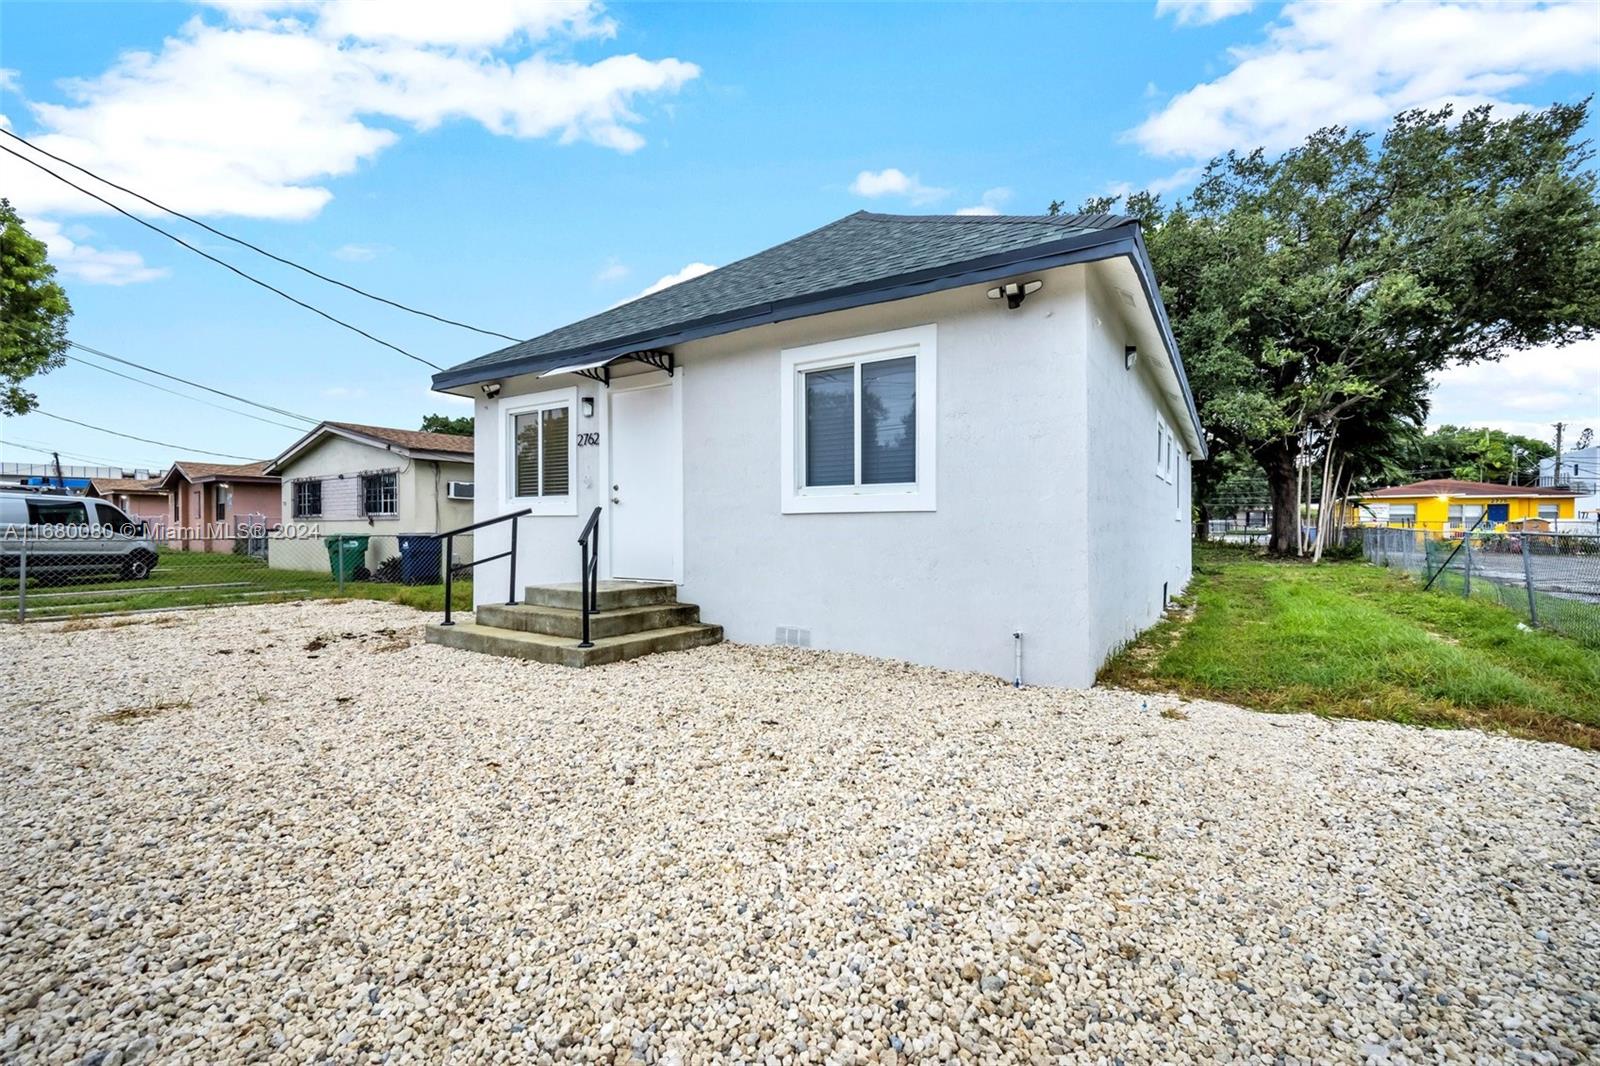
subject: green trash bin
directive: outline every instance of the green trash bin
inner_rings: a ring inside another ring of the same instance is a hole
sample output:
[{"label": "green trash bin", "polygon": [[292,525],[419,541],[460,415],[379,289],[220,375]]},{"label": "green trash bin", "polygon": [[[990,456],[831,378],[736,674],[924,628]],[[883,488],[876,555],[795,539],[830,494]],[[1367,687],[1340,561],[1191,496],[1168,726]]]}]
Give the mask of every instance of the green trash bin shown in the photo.
[{"label": "green trash bin", "polygon": [[370,537],[365,535],[338,535],[324,538],[329,557],[330,573],[341,581],[354,579],[355,572],[363,566],[368,549]]}]

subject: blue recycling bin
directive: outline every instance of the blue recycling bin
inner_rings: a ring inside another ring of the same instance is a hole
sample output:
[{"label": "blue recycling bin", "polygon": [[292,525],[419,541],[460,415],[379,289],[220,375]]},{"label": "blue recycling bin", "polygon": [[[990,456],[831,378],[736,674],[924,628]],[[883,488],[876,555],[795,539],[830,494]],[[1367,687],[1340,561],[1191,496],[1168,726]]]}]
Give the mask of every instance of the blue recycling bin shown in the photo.
[{"label": "blue recycling bin", "polygon": [[438,584],[442,579],[441,560],[441,542],[430,535],[400,535],[398,539],[400,554],[400,570],[402,582],[409,585]]}]

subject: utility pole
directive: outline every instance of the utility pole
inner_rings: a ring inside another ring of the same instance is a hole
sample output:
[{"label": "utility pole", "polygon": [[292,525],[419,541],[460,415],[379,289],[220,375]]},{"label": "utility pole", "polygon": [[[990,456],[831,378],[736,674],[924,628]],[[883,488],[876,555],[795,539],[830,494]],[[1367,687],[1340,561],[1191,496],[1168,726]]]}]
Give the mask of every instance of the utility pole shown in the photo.
[{"label": "utility pole", "polygon": [[58,452],[52,452],[57,481],[57,488],[65,493],[65,483]]},{"label": "utility pole", "polygon": [[1554,479],[1551,484],[1559,488],[1561,481],[1563,435],[1565,423],[1558,422],[1554,424],[1555,436]]}]

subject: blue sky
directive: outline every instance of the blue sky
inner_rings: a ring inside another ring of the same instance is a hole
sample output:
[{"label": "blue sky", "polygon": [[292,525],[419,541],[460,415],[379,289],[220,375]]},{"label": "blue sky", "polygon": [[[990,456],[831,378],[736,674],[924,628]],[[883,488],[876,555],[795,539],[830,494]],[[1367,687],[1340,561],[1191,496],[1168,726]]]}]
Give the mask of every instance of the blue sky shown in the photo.
[{"label": "blue sky", "polygon": [[[1582,5],[1135,3],[1097,5],[552,5],[521,1],[309,5],[266,1],[227,5],[7,3],[0,11],[0,122],[62,156],[324,272],[406,303],[512,335],[533,335],[630,297],[668,276],[730,261],[856,210],[1042,212],[1048,203],[1146,184],[1181,192],[1198,162],[1227,147],[1284,147],[1325,122],[1377,127],[1397,109],[1450,101],[1517,107],[1580,99],[1598,87],[1600,18]],[[0,158],[0,188],[50,244],[75,308],[75,341],[310,416],[413,427],[425,412],[465,408],[428,391],[428,370],[271,296],[5,156]],[[250,457],[271,457],[297,435],[71,364],[35,382],[43,410],[141,436]],[[1600,427],[1600,347],[1590,344],[1449,374],[1436,393],[1436,418],[1534,429],[1557,418]],[[499,342],[395,312],[294,273],[183,224],[151,216],[211,251],[442,366],[485,352]],[[58,447],[71,455],[159,466],[184,452],[120,439],[34,414],[0,424],[0,459],[39,460],[17,442]]]}]

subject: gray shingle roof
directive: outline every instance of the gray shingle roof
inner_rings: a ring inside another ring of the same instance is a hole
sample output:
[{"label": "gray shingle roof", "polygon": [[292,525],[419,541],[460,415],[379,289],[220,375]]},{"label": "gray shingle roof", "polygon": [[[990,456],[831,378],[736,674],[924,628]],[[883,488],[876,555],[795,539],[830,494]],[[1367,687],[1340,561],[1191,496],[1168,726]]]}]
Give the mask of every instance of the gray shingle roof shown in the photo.
[{"label": "gray shingle roof", "polygon": [[1036,255],[1123,227],[1138,228],[1133,218],[1110,214],[1042,216],[903,216],[859,212],[706,274],[443,371],[433,379],[436,388],[579,365],[586,359],[633,349],[671,345],[688,331],[703,337],[782,317],[797,317],[830,296],[855,296],[854,304],[875,302],[863,295],[883,290],[883,299],[895,298],[894,287],[1027,260]]}]

